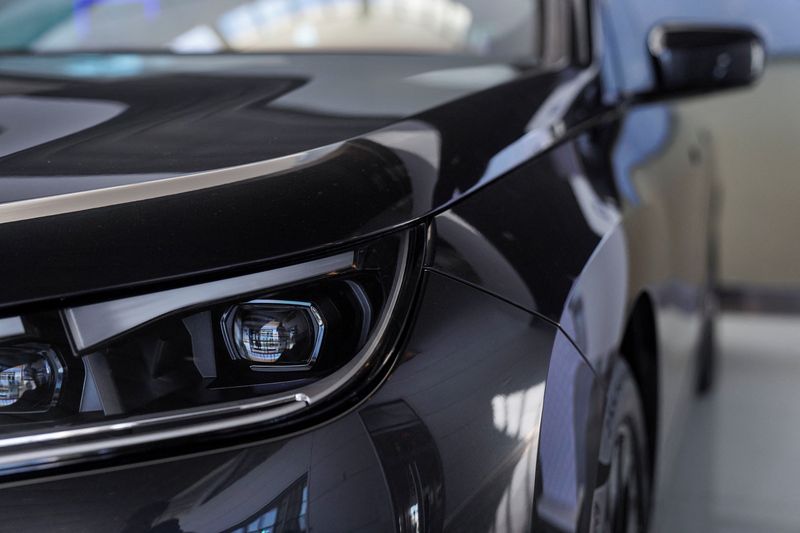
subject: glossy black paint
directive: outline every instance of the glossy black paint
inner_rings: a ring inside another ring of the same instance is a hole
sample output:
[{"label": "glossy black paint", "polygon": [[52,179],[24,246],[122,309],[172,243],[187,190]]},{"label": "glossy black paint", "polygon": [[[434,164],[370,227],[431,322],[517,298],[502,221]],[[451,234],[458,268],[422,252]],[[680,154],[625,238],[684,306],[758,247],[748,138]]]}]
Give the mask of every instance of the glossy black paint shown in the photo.
[{"label": "glossy black paint", "polygon": [[[441,56],[218,56],[182,58],[162,55],[7,56],[0,58],[0,106],[16,107],[18,124],[73,123],[81,128],[9,130],[0,136],[0,242],[6,255],[0,265],[0,309],[11,314],[22,304],[43,306],[185,284],[312,257],[380,233],[425,221],[431,225],[424,282],[400,356],[380,387],[330,419],[287,436],[262,435],[212,451],[199,444],[154,457],[116,458],[114,463],[52,474],[32,474],[0,487],[4,527],[99,531],[225,531],[243,527],[280,506],[286,525],[336,531],[404,530],[418,524],[421,531],[507,530],[586,531],[592,519],[600,425],[610,364],[623,348],[635,309],[651,308],[657,353],[623,353],[635,369],[656,367],[652,421],[657,472],[668,468],[670,436],[678,433],[685,381],[691,377],[709,292],[708,242],[713,185],[711,142],[676,103],[627,108],[630,95],[655,89],[655,73],[635,71],[634,48],[621,46],[620,15],[607,10],[596,15],[596,61],[591,65],[530,65]],[[203,180],[182,175],[243,166],[214,184],[130,197],[117,192],[150,191],[176,177],[181,185]],[[119,187],[93,204],[80,203],[108,187]],[[80,122],[92,108],[99,120]]]},{"label": "glossy black paint", "polygon": [[[311,528],[329,531],[382,531],[410,521],[410,508],[417,503],[419,516],[426,518],[422,531],[478,529],[508,523],[528,524],[532,514],[534,473],[540,408],[551,355],[580,362],[578,352],[550,325],[517,308],[439,274],[426,275],[426,288],[413,329],[396,369],[379,391],[357,410],[311,431],[271,442],[174,459],[93,471],[4,488],[0,508],[9,516],[4,527],[64,531],[139,531],[156,527],[166,531],[226,531],[269,507],[284,491],[306,475],[308,486],[307,519]],[[477,330],[491,331],[492,335],[475,336]]]},{"label": "glossy black paint", "polygon": [[659,25],[651,31],[648,43],[658,82],[657,90],[649,96],[653,98],[665,98],[702,93],[750,85],[760,77],[763,72],[766,52],[763,40],[753,31],[747,28]]},{"label": "glossy black paint", "polygon": [[[303,152],[295,167],[274,172],[255,170],[251,179],[138,201],[30,218],[12,212],[0,228],[0,242],[13,255],[0,266],[0,277],[22,281],[32,269],[38,273],[34,282],[5,284],[0,292],[2,306],[205,274],[314,251],[411,222],[454,202],[536,153],[542,143],[552,143],[552,122],[564,130],[588,117],[588,109],[578,104],[598,94],[591,77],[578,80],[575,69],[549,73],[511,65],[464,65],[465,59],[448,66],[460,77],[464,68],[474,68],[473,77],[489,68],[485,89],[472,94],[445,89],[406,105],[394,123],[371,133],[352,136],[387,121],[356,109],[354,122],[311,109],[286,115],[288,124],[273,118],[286,105],[269,101],[297,84],[277,78],[266,68],[259,82],[256,69],[248,80],[207,72],[194,105],[179,98],[198,78],[152,74],[111,82],[101,79],[91,82],[49,77],[6,78],[7,85],[35,85],[35,94],[19,94],[16,99],[50,98],[67,107],[84,101],[107,102],[114,94],[125,111],[104,123],[4,157],[0,184],[8,182],[10,199],[44,198],[62,204],[51,195],[65,176],[75,190],[146,181],[257,160],[256,141],[238,142],[236,136],[254,130],[263,140],[261,160]],[[446,79],[445,59],[422,57],[411,71],[409,58],[385,57],[385,67],[415,77],[439,68]],[[366,69],[370,69],[376,59],[353,62],[351,58],[333,56],[324,61]],[[572,99],[553,102],[551,96],[558,86],[574,83]],[[173,97],[154,106],[141,104],[164,86]],[[219,100],[214,86],[227,85],[242,96]],[[35,124],[45,119],[37,106],[30,105],[25,118]],[[222,150],[208,150],[211,139],[234,139]],[[58,71],[51,57],[29,59],[32,70],[39,60]],[[37,83],[63,85],[61,90],[41,91]],[[300,134],[307,130],[324,130],[316,140]],[[307,120],[342,124],[326,130]],[[254,99],[266,110],[262,114],[247,107]],[[149,154],[131,166],[128,162],[133,154]],[[20,58],[9,67],[0,60],[0,72],[14,69]],[[168,66],[180,71],[182,59],[176,58]],[[380,98],[388,103],[401,96],[389,93]],[[542,125],[531,131],[530,121],[538,116]],[[520,144],[532,131],[542,137]],[[241,242],[263,242],[263,246],[242,246]],[[18,144],[11,129],[6,142]],[[348,102],[358,102],[363,97],[355,93]],[[321,143],[335,143],[324,148],[308,148]],[[481,124],[479,137],[473,134],[475,124]],[[209,108],[201,105],[204,89]],[[434,105],[450,97],[448,105]]]},{"label": "glossy black paint", "polygon": [[[584,173],[573,142],[568,142],[509,172],[500,182],[488,186],[481,193],[465,200],[435,218],[436,242],[432,268],[475,284],[524,308],[538,313],[555,322],[559,321],[570,289],[603,235],[594,231],[585,219],[576,191],[579,186],[573,182]],[[509,210],[508,206],[515,203],[524,198],[524,208]]]}]

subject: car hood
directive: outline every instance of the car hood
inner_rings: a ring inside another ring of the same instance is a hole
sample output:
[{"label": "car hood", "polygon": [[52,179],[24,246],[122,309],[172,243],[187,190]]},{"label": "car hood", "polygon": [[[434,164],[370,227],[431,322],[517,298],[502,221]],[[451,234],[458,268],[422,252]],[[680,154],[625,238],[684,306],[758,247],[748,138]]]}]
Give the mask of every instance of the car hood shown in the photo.
[{"label": "car hood", "polygon": [[0,58],[0,202],[158,179],[274,159],[354,138],[476,91],[517,78],[520,69],[467,57],[426,56],[260,55],[188,56],[115,54],[111,55],[18,56]]},{"label": "car hood", "polygon": [[303,254],[409,224],[451,202],[503,173],[552,142],[552,123],[568,121],[571,98],[552,99],[570,83],[579,89],[568,71],[545,73],[531,66],[452,56],[346,55],[319,54],[178,56],[163,54],[68,54],[0,57],[0,242],[7,252],[0,273],[8,282],[0,291],[0,306],[202,275],[233,268],[255,268],[262,263]]}]

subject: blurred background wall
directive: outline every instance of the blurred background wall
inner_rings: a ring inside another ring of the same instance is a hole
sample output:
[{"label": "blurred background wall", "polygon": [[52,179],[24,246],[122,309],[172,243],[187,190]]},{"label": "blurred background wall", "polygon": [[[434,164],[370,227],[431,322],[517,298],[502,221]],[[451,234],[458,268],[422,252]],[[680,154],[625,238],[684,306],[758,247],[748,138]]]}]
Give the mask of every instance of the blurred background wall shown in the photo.
[{"label": "blurred background wall", "polygon": [[720,98],[692,102],[688,107],[710,125],[713,135],[715,149],[718,156],[717,169],[723,185],[723,196],[720,237],[721,282],[728,287],[777,289],[800,288],[800,144],[800,61],[784,58],[771,61],[764,78],[755,90],[727,95]]},{"label": "blurred background wall", "polygon": [[[627,0],[633,24],[641,28],[648,28],[658,21],[668,20],[689,21],[748,21],[758,29],[765,39],[771,57],[764,77],[756,89],[734,92],[711,99],[698,98],[688,103],[687,108],[711,129],[718,156],[717,166],[723,187],[720,254],[722,286],[731,289],[771,290],[800,289],[800,0]],[[612,4],[621,0],[607,0]]]}]

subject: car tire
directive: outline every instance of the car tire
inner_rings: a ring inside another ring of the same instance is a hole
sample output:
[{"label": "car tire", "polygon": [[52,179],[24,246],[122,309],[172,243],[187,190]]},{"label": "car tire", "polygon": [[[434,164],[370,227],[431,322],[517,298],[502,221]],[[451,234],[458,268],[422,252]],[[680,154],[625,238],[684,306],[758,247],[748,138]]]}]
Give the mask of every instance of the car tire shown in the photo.
[{"label": "car tire", "polygon": [[696,385],[695,390],[698,396],[704,396],[712,391],[718,372],[717,334],[716,321],[720,309],[718,291],[720,275],[720,237],[720,216],[723,199],[721,187],[715,182],[712,186],[709,208],[709,215],[710,225],[708,239],[707,270],[707,279],[703,310],[704,314],[696,371]]},{"label": "car tire", "polygon": [[651,482],[651,466],[646,428],[642,403],[637,384],[626,361],[618,356],[615,361],[607,391],[597,469],[597,483],[593,498],[590,530],[594,533],[614,533],[647,532],[650,512]]},{"label": "car tire", "polygon": [[716,327],[715,317],[711,316],[704,321],[699,352],[696,391],[699,396],[703,396],[709,393],[713,388],[717,372]]}]

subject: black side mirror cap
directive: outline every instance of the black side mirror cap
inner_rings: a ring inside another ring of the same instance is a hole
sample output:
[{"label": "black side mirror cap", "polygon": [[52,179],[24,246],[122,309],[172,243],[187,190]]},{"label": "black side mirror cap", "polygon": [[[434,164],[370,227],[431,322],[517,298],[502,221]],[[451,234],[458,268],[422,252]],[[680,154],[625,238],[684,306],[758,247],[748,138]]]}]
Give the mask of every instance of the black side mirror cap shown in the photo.
[{"label": "black side mirror cap", "polygon": [[759,79],[763,72],[766,61],[766,51],[763,39],[753,30],[746,28],[682,25],[660,25],[651,30],[647,44],[655,72],[657,85],[653,91],[640,95],[639,99],[646,101],[662,100],[685,96],[704,94],[732,88],[749,86]]}]

